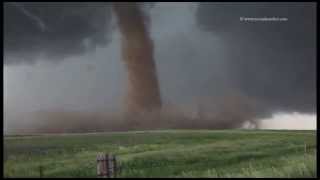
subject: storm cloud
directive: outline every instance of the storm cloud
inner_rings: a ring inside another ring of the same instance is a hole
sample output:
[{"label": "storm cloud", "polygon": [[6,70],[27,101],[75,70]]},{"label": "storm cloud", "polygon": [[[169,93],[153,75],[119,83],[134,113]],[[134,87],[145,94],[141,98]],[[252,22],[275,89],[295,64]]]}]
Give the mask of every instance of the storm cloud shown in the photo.
[{"label": "storm cloud", "polygon": [[54,2],[46,3],[31,2],[21,3],[8,2],[4,4],[4,64],[32,63],[41,58],[46,60],[59,61],[72,56],[81,55],[88,51],[93,49],[97,46],[105,45],[109,41],[111,12],[109,3],[69,3],[65,2],[61,3]]},{"label": "storm cloud", "polygon": [[[200,3],[197,13],[197,20],[199,27],[208,32],[223,39],[225,52],[227,54],[224,59],[231,76],[232,81],[239,91],[265,104],[270,111],[296,111],[309,113],[316,112],[316,3],[289,3]],[[243,18],[287,18],[287,21],[240,21],[241,16]],[[215,89],[214,82],[208,89]]]}]

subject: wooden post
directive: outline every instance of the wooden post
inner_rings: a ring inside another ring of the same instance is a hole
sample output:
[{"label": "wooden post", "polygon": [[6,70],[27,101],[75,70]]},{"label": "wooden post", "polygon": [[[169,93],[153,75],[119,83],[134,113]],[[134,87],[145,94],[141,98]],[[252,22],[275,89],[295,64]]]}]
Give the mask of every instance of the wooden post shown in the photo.
[{"label": "wooden post", "polygon": [[104,154],[98,154],[97,157],[97,173],[98,177],[107,177],[106,165],[108,165],[104,162],[106,162],[106,158]]},{"label": "wooden post", "polygon": [[118,167],[116,157],[117,156],[113,155],[113,159],[114,169],[114,176],[116,179],[118,171]]},{"label": "wooden post", "polygon": [[307,144],[304,144],[304,152],[307,153]]},{"label": "wooden post", "polygon": [[114,166],[113,165],[114,160],[113,162],[113,156],[110,154],[107,155],[108,159],[107,158],[108,162],[107,160],[108,166],[108,176],[109,178],[113,177],[114,171],[113,173],[114,168],[113,170]]},{"label": "wooden post", "polygon": [[39,169],[39,175],[41,179],[43,176],[43,168],[40,164]]}]

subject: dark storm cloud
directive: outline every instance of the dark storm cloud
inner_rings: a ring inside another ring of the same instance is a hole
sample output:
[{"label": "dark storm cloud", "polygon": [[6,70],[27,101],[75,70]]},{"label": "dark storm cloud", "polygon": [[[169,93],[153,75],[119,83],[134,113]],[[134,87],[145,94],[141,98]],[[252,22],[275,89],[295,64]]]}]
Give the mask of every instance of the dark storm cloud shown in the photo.
[{"label": "dark storm cloud", "polygon": [[[223,61],[228,64],[227,68],[235,85],[241,92],[266,104],[269,109],[273,111],[285,111],[316,112],[316,3],[200,3],[197,13],[198,24],[202,29],[210,32],[214,35],[221,37],[225,43],[225,48],[227,55]],[[240,21],[240,17],[251,18],[276,17],[289,19],[287,21],[261,21],[251,22]],[[208,90],[215,88],[213,82],[212,86],[207,87]]]},{"label": "dark storm cloud", "polygon": [[108,41],[108,32],[110,29],[110,21],[111,11],[108,3],[58,3],[54,2],[50,3],[19,3],[9,2],[4,4],[4,60],[5,64],[25,62],[29,63],[34,61],[42,55],[50,60],[61,60],[69,56],[80,55],[89,49],[93,49],[98,45],[105,45]]}]

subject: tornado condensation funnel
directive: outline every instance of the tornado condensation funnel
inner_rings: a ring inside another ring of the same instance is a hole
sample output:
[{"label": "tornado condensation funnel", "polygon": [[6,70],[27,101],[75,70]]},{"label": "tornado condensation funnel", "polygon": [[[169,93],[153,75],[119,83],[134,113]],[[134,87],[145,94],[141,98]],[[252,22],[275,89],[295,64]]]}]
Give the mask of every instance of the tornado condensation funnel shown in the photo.
[{"label": "tornado condensation funnel", "polygon": [[161,99],[156,69],[156,65],[153,56],[153,43],[145,23],[145,15],[137,3],[127,2],[129,3],[118,2],[120,3],[113,3],[113,9],[118,21],[118,26],[120,30],[121,36],[122,59],[124,62],[127,70],[128,80],[128,89],[126,101],[127,105],[127,111],[130,113],[137,113],[155,110],[161,107]]}]

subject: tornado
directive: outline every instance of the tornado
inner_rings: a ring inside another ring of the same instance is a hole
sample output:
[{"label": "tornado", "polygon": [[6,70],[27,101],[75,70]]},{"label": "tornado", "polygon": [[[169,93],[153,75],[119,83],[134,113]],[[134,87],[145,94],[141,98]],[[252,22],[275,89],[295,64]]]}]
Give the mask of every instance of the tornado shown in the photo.
[{"label": "tornado", "polygon": [[148,31],[146,20],[146,16],[139,5],[136,3],[112,3],[114,13],[117,18],[118,25],[121,35],[122,59],[127,69],[128,83],[128,88],[126,100],[126,111],[130,114],[134,114],[154,111],[160,109],[161,105],[161,99],[156,69],[156,65],[153,56],[153,42]]}]

